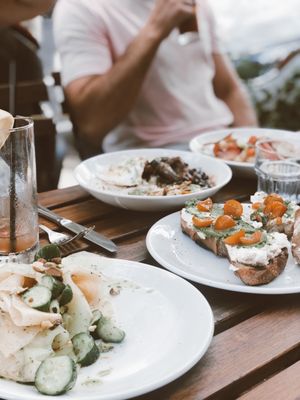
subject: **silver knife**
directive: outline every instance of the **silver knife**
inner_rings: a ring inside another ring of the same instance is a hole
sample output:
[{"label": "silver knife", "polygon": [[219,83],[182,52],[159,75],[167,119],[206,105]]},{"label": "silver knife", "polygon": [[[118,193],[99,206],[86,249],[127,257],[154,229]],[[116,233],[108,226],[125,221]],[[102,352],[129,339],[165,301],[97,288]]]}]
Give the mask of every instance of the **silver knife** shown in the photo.
[{"label": "silver knife", "polygon": [[[70,220],[62,217],[50,210],[45,207],[38,205],[38,213],[42,216],[63,227],[76,234],[82,232],[86,227]],[[104,236],[94,231],[89,231],[83,238],[111,252],[116,252],[117,248],[116,244],[112,241]]]}]

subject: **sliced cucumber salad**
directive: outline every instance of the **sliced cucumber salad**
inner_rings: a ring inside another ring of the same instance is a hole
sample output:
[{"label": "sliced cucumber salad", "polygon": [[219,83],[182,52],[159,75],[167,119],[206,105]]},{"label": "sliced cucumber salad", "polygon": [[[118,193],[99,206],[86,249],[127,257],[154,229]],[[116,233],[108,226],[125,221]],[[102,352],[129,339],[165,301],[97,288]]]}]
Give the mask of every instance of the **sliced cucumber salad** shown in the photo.
[{"label": "sliced cucumber salad", "polygon": [[124,340],[125,336],[125,332],[119,328],[115,326],[111,320],[112,319],[110,319],[106,317],[102,317],[99,321],[97,325],[96,332],[99,338],[103,340],[105,342],[116,343],[120,343]]},{"label": "sliced cucumber salad", "polygon": [[65,287],[64,283],[56,278],[50,275],[44,275],[41,279],[41,284],[47,287],[51,290],[52,294],[52,299],[55,299],[60,296],[60,295],[63,291]]},{"label": "sliced cucumber salad", "polygon": [[90,334],[82,332],[75,335],[72,339],[73,346],[74,352],[77,358],[77,362],[82,366],[87,366],[92,364],[99,358],[100,352],[99,348]]},{"label": "sliced cucumber salad", "polygon": [[[32,359],[37,362],[31,372],[30,379],[40,393],[50,396],[61,395],[72,389],[76,382],[78,368],[88,366],[96,362],[100,358],[100,353],[109,351],[114,347],[113,343],[121,343],[125,337],[125,332],[116,326],[111,318],[103,315],[100,309],[92,309],[90,304],[98,304],[90,299],[76,282],[76,272],[79,276],[83,273],[78,268],[73,271],[69,269],[64,271],[58,247],[51,245],[40,250],[36,256],[39,262],[35,262],[32,266],[33,273],[28,275],[33,279],[25,281],[29,288],[24,285],[23,292],[18,293],[19,298],[28,306],[37,311],[31,311],[32,315],[36,317],[37,321],[36,325],[41,328],[39,340],[47,342],[47,352],[43,352],[35,358],[35,352]],[[94,279],[91,272],[91,276],[83,276],[90,285],[87,278]],[[70,276],[75,279],[70,281]],[[98,294],[94,297],[98,300]],[[85,323],[79,323],[82,319]]]},{"label": "sliced cucumber salad", "polygon": [[52,294],[49,288],[45,286],[41,285],[38,284],[27,290],[23,293],[22,297],[24,302],[29,306],[35,309],[46,312],[49,311],[50,301],[51,303]]},{"label": "sliced cucumber salad", "polygon": [[57,356],[48,358],[41,363],[36,373],[35,380],[35,386],[40,393],[47,395],[59,395],[64,393],[72,389],[76,382],[77,374],[77,370],[76,363],[68,356]]}]

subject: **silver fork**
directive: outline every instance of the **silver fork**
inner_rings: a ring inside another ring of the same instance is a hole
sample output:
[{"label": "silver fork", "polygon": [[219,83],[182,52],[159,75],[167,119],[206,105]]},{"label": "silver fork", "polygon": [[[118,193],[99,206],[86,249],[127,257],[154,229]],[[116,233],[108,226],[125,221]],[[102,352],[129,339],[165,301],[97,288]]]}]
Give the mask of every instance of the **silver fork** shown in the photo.
[{"label": "silver fork", "polygon": [[67,234],[56,232],[47,227],[47,226],[40,224],[39,227],[42,230],[47,233],[49,242],[58,246],[64,246],[82,238],[83,237],[88,233],[94,229],[94,226],[85,229],[74,236],[72,236]]}]

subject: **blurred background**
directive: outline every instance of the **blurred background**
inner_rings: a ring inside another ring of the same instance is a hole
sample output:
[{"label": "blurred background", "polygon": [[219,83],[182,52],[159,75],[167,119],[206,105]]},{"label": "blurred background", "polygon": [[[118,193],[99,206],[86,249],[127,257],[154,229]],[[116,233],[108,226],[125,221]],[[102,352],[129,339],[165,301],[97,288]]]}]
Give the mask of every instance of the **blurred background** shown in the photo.
[{"label": "blurred background", "polygon": [[[251,0],[211,0],[219,28],[219,33],[230,56],[233,60],[239,74],[249,88],[254,103],[256,107],[261,126],[291,130],[300,130],[300,0]],[[9,58],[1,46],[0,56],[8,62],[10,73],[3,78],[0,85],[0,108],[14,107],[17,114],[34,114],[36,119],[37,145],[40,149],[39,164],[39,191],[76,184],[71,172],[80,160],[73,144],[72,126],[64,102],[63,93],[60,83],[60,63],[54,48],[51,14],[23,23],[22,27],[30,33],[31,37],[24,37],[24,32],[20,31],[20,27],[12,34],[16,40],[29,47],[34,45],[34,58],[37,54],[36,64],[41,63],[41,72],[38,65],[33,77],[30,70],[26,77],[26,62],[21,63],[23,70],[15,75],[11,46]],[[34,105],[33,109],[23,108],[26,101],[26,90],[35,95],[38,106]],[[9,105],[1,104],[1,89],[3,93],[9,93]],[[6,36],[0,30],[0,37],[7,44]],[[54,137],[49,142],[49,132],[51,128]],[[29,57],[24,53],[23,58]]]}]

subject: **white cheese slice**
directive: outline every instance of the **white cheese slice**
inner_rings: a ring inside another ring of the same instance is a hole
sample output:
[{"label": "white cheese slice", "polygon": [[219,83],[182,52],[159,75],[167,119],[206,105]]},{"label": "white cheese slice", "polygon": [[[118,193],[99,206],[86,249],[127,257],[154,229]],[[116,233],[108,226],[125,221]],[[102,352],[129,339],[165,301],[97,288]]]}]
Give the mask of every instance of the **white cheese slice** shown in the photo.
[{"label": "white cheese slice", "polygon": [[15,325],[12,321],[10,317],[7,313],[1,312],[0,315],[0,336],[3,340],[0,341],[0,353],[5,357],[12,355],[32,341],[32,340],[41,330],[41,328],[37,326],[23,327]]},{"label": "white cheese slice", "polygon": [[9,113],[5,111],[0,109],[0,149],[1,149],[6,141],[14,124],[14,120],[13,116]]}]

